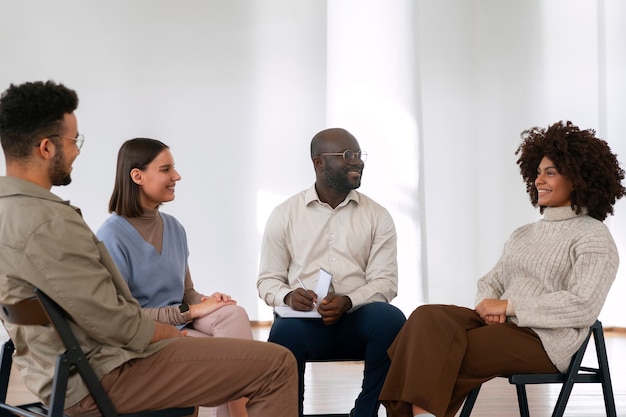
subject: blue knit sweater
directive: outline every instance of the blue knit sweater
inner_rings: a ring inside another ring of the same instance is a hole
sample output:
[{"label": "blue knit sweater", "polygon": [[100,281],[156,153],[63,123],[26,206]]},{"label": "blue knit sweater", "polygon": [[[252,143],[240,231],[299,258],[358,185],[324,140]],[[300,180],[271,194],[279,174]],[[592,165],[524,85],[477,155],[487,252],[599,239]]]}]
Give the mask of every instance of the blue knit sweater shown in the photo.
[{"label": "blue knit sweater", "polygon": [[96,234],[104,243],[128,284],[133,295],[139,302],[142,307],[153,308],[180,304],[183,298],[184,290],[184,282],[189,252],[184,228],[174,217],[165,213],[159,213],[163,221],[163,247],[160,255],[153,245],[147,242],[131,224],[123,217],[113,213],[102,225]]}]

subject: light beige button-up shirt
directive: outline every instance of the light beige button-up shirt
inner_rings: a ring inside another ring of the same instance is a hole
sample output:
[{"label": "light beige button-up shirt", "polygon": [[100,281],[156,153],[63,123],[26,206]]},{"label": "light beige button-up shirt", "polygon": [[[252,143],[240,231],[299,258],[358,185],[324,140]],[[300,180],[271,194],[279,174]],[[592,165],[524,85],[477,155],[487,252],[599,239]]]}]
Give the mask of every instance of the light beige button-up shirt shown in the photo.
[{"label": "light beige button-up shirt", "polygon": [[345,200],[334,209],[327,204],[320,201],[314,186],[293,196],[275,208],[268,219],[262,243],[260,269],[257,285],[260,297],[270,306],[283,306],[285,295],[299,287],[297,276],[308,289],[315,290],[320,267],[333,275],[329,292],[349,296],[354,309],[369,302],[390,302],[397,294],[398,277],[397,258],[397,238],[393,219],[386,209],[367,196],[354,190],[350,191]]}]

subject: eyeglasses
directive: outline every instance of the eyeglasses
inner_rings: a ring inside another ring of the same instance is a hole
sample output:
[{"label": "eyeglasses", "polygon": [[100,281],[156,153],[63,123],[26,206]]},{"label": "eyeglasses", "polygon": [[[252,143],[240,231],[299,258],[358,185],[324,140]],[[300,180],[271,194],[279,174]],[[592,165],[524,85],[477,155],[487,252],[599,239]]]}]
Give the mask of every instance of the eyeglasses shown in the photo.
[{"label": "eyeglasses", "polygon": [[339,152],[335,153],[325,152],[318,154],[318,156],[323,156],[327,155],[332,156],[342,156],[345,162],[351,163],[355,158],[364,162],[366,161],[368,155],[367,152],[361,150],[357,151],[347,150],[342,151],[344,152]]},{"label": "eyeglasses", "polygon": [[81,149],[84,143],[84,138],[85,140],[84,134],[78,134],[75,138],[63,136],[56,134],[53,135],[49,135],[49,137],[59,137],[63,139],[66,139],[74,141],[76,145],[79,150]]}]

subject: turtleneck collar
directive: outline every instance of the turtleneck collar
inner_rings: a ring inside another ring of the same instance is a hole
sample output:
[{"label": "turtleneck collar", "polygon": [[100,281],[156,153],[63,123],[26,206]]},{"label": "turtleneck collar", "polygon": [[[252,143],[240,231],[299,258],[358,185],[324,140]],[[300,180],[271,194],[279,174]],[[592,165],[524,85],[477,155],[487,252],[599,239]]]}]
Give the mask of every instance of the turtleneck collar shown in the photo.
[{"label": "turtleneck collar", "polygon": [[151,209],[143,208],[143,214],[135,219],[143,221],[153,221],[157,218],[158,214],[158,208],[156,209]]},{"label": "turtleneck collar", "polygon": [[147,209],[145,207],[141,216],[126,219],[138,232],[146,241],[154,246],[157,252],[161,253],[163,238],[163,228],[164,230],[163,220],[159,213],[158,209]]},{"label": "turtleneck collar", "polygon": [[559,221],[566,220],[582,216],[587,214],[588,210],[583,207],[580,214],[576,214],[576,212],[569,206],[562,207],[545,207],[543,215],[545,221]]}]

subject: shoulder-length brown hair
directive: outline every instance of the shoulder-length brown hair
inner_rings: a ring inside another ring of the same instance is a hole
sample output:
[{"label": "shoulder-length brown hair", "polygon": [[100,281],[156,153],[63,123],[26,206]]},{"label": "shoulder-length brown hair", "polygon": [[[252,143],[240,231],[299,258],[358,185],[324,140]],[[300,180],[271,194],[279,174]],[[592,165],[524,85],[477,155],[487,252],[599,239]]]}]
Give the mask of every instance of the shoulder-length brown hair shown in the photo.
[{"label": "shoulder-length brown hair", "polygon": [[154,139],[144,138],[135,138],[126,141],[119,150],[117,160],[116,177],[113,191],[109,203],[109,211],[128,218],[137,217],[143,215],[143,209],[140,203],[139,192],[139,187],[132,179],[130,173],[135,168],[143,170],[164,150],[170,148],[160,141]]}]

